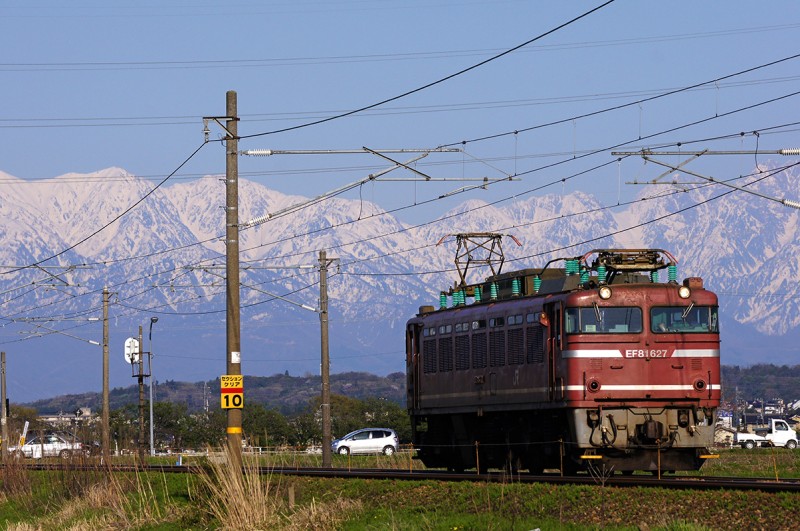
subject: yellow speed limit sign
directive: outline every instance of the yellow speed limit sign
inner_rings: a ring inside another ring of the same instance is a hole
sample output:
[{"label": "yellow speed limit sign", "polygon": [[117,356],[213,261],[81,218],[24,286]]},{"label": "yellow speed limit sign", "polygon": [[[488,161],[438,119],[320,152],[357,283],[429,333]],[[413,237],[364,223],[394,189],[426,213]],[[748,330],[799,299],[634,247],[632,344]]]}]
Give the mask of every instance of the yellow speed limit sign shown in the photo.
[{"label": "yellow speed limit sign", "polygon": [[221,405],[222,409],[239,409],[243,408],[243,375],[222,375],[220,379],[221,385]]}]

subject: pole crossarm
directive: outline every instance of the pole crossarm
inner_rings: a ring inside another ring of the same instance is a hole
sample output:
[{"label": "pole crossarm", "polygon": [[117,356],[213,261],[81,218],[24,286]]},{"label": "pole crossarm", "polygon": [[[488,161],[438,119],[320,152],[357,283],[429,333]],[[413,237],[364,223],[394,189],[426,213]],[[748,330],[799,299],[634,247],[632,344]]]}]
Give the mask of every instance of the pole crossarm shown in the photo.
[{"label": "pole crossarm", "polygon": [[[59,334],[94,345],[100,346],[102,344],[98,341],[85,339],[56,329],[50,328],[33,321],[27,321],[37,328],[35,330],[27,333],[26,339],[34,337],[41,337],[54,334]],[[40,329],[48,331],[44,333],[36,331]],[[19,332],[24,334],[25,332]]]},{"label": "pole crossarm", "polygon": [[[9,288],[4,291],[0,292],[1,295],[33,286],[35,287],[40,285],[44,287],[56,288],[55,282],[49,283],[45,283],[48,281],[59,281],[59,286],[74,287],[80,287],[80,284],[71,284],[60,277],[76,269],[91,269],[91,266],[76,266],[72,265],[66,266],[47,266],[35,265],[34,268],[40,270],[47,275],[45,278],[31,281],[26,284],[15,287]],[[0,265],[0,269],[20,270],[33,267],[29,265]],[[61,270],[61,272],[56,274],[50,272],[49,270]]]},{"label": "pole crossarm", "polygon": [[[800,209],[800,201],[797,201],[784,198],[780,199],[769,196],[744,187],[738,186],[716,178],[707,176],[682,168],[683,164],[679,165],[675,165],[663,162],[656,159],[651,156],[641,155],[645,160],[667,168],[671,171],[677,171],[688,174],[703,180],[703,181],[721,185],[775,202],[791,208]],[[683,183],[686,184],[703,184],[701,183]]]},{"label": "pole crossarm", "polygon": [[238,139],[237,133],[231,131],[229,127],[223,121],[239,122],[239,118],[235,116],[210,116],[208,117],[203,117],[204,128],[203,130],[205,141],[208,142],[210,131],[208,127],[209,121],[213,121],[226,132],[226,140]]},{"label": "pole crossarm", "polygon": [[375,174],[371,174],[364,178],[345,185],[312,198],[284,208],[277,211],[254,218],[240,225],[240,229],[250,228],[264,223],[278,216],[290,213],[311,204],[319,202],[330,197],[377,179],[377,177],[384,174],[404,166],[404,164],[409,164],[428,155],[424,154],[404,163],[394,162],[394,166],[381,171]]},{"label": "pole crossarm", "polygon": [[430,148],[408,149],[381,149],[371,150],[365,147],[358,149],[347,149],[335,150],[331,149],[293,150],[283,150],[261,149],[246,150],[240,151],[240,155],[249,156],[297,155],[324,155],[347,154],[384,153],[398,154],[411,153],[446,153],[461,152],[461,148]]},{"label": "pole crossarm", "polygon": [[611,152],[612,156],[648,156],[659,155],[663,156],[712,155],[768,155],[770,154],[788,156],[795,156],[800,155],[800,149],[796,148],[785,148],[776,150],[751,150],[715,151],[711,150],[693,151],[661,151],[648,149],[644,149],[637,151],[615,151]]},{"label": "pole crossarm", "polygon": [[[294,305],[313,312],[318,312],[319,310],[310,306],[300,303],[291,300],[283,296],[272,293],[252,285],[243,283],[240,281],[239,285],[248,289],[258,292]],[[207,271],[209,274],[224,278],[224,276],[209,270]]]}]

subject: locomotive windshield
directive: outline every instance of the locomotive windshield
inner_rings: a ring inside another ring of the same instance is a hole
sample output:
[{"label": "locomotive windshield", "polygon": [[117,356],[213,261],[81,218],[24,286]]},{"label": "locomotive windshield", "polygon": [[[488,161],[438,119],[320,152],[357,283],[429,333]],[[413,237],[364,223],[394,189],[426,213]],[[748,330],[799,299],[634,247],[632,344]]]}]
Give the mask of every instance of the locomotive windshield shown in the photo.
[{"label": "locomotive windshield", "polygon": [[706,306],[692,306],[686,307],[658,307],[652,308],[650,313],[651,331],[658,333],[715,333],[719,332],[718,325],[718,308]]},{"label": "locomotive windshield", "polygon": [[567,308],[565,312],[565,327],[567,333],[594,333],[598,334],[611,333],[642,333],[642,310],[637,307],[604,307],[594,306],[586,308]]}]

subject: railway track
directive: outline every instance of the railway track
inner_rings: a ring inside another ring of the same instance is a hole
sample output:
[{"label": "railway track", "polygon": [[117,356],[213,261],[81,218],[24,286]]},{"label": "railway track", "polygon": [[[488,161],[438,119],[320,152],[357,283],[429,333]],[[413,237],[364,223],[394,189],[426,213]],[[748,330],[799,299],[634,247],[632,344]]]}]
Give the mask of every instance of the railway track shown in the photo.
[{"label": "railway track", "polygon": [[[482,474],[449,472],[438,470],[412,470],[353,468],[258,467],[259,473],[301,477],[411,480],[418,481],[424,480],[513,483],[535,483],[597,485],[620,487],[652,487],[676,489],[715,489],[776,492],[800,492],[800,479],[749,478],[731,477],[675,476],[658,477],[642,475],[621,475],[595,476],[587,474],[564,476],[557,474],[534,475],[493,472]],[[28,470],[55,471],[134,473],[138,472],[175,473],[200,473],[204,468],[196,465],[105,465],[65,463],[19,463],[12,466]]]}]

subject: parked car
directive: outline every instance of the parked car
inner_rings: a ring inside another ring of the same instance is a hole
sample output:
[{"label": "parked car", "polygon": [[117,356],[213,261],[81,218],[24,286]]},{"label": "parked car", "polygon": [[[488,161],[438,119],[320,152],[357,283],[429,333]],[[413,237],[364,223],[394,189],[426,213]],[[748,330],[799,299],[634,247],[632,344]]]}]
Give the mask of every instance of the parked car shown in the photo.
[{"label": "parked car", "polygon": [[40,436],[34,436],[20,447],[18,446],[10,447],[9,452],[18,457],[24,457],[37,459],[44,457],[54,457],[69,458],[83,453],[83,446],[81,442],[71,440],[67,437],[57,434],[48,434]]},{"label": "parked car", "polygon": [[354,454],[359,454],[382,453],[385,455],[391,455],[398,451],[399,447],[399,440],[395,431],[387,428],[365,428],[350,433],[332,442],[332,451],[341,455]]}]

